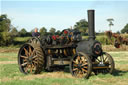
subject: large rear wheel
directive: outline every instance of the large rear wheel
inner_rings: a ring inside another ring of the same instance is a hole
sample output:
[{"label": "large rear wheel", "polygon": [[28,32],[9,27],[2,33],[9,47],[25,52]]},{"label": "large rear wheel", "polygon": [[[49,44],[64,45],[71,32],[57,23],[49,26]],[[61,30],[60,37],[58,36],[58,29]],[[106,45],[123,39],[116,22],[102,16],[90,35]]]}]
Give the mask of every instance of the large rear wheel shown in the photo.
[{"label": "large rear wheel", "polygon": [[40,46],[36,44],[25,44],[20,48],[18,56],[18,62],[21,73],[22,72],[25,74],[30,74],[28,73],[33,74],[37,74],[41,72],[44,68],[44,54]]}]

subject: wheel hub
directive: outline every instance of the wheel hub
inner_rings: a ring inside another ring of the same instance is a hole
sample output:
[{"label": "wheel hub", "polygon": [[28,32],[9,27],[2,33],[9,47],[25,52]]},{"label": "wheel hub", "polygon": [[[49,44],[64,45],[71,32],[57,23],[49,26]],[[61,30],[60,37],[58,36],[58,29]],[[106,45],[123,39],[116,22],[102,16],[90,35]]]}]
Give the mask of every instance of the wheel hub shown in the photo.
[{"label": "wheel hub", "polygon": [[81,69],[82,65],[80,64],[78,64],[78,69]]},{"label": "wheel hub", "polygon": [[27,60],[28,63],[31,64],[32,64],[32,60],[33,56],[29,56]]}]

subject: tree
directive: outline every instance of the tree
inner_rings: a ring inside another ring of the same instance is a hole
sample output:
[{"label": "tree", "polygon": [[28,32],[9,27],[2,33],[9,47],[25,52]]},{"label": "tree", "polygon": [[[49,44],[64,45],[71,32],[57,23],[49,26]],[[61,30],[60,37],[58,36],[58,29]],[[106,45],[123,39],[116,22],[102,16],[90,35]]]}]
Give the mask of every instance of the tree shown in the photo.
[{"label": "tree", "polygon": [[11,26],[11,21],[7,16],[6,14],[2,14],[1,16],[0,14],[0,46],[7,45],[11,44],[13,40],[13,37],[11,37],[11,33],[10,32],[11,28],[12,24]]},{"label": "tree", "polygon": [[14,37],[18,36],[18,32],[16,28],[14,26],[11,31],[12,36]]},{"label": "tree", "polygon": [[40,30],[40,34],[43,35],[45,35],[47,33],[47,29],[44,27],[43,26]]},{"label": "tree", "polygon": [[127,23],[121,31],[121,33],[128,33],[128,25]]},{"label": "tree", "polygon": [[4,31],[8,32],[12,29],[10,28],[11,26],[11,20],[7,18],[7,16],[8,15],[4,14],[0,16],[0,32]]},{"label": "tree", "polygon": [[113,26],[114,25],[112,21],[114,21],[114,19],[113,18],[110,18],[106,20],[109,22],[109,30],[111,30],[111,26]]},{"label": "tree", "polygon": [[57,30],[56,35],[60,35],[61,31],[59,30]]},{"label": "tree", "polygon": [[75,26],[74,24],[74,29],[76,29],[80,30],[80,31],[82,34],[83,35],[87,32],[88,28],[88,22],[84,19],[79,20],[81,21],[76,22]]},{"label": "tree", "polygon": [[21,37],[22,37],[26,36],[27,32],[25,29],[26,28],[22,28],[20,32],[19,33]]},{"label": "tree", "polygon": [[118,34],[120,34],[120,31],[115,32]]},{"label": "tree", "polygon": [[30,32],[32,32],[30,33],[34,32],[34,30],[33,28]]},{"label": "tree", "polygon": [[55,34],[56,30],[55,28],[52,28],[48,31],[52,34]]}]

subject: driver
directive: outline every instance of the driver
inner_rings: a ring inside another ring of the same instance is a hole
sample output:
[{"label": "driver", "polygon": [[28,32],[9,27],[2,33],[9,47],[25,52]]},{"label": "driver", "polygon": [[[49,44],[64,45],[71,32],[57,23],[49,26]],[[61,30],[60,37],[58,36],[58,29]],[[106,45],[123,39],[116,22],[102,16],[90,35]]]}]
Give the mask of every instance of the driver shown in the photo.
[{"label": "driver", "polygon": [[33,33],[32,31],[32,37],[40,37],[40,33],[38,32],[38,28],[35,28]]}]

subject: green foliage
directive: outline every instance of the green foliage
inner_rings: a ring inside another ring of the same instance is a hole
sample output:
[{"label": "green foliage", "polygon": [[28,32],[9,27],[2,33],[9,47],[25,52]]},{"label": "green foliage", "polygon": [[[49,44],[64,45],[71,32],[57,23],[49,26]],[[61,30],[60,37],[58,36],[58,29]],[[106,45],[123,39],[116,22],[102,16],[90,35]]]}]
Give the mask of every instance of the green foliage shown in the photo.
[{"label": "green foliage", "polygon": [[22,28],[19,33],[21,37],[25,37],[27,33],[26,29],[24,28]]},{"label": "green foliage", "polygon": [[57,30],[56,35],[60,35],[61,33],[61,31],[59,30]]},{"label": "green foliage", "polygon": [[1,15],[0,18],[0,46],[2,46],[6,45],[6,46],[12,43],[13,39],[13,38],[10,32],[11,28],[11,23],[10,19],[7,18],[7,15]]},{"label": "green foliage", "polygon": [[75,23],[74,28],[80,30],[80,32],[83,34],[81,35],[85,35],[86,32],[87,34],[88,28],[88,22],[84,19],[79,20],[81,21],[76,22],[76,25]]},{"label": "green foliage", "polygon": [[115,32],[118,34],[120,34],[120,31]]},{"label": "green foliage", "polygon": [[123,33],[128,33],[128,25],[127,23],[121,31]]},{"label": "green foliage", "polygon": [[8,15],[4,14],[0,16],[0,32],[7,31],[8,33],[11,29],[11,20],[7,18],[7,16]]},{"label": "green foliage", "polygon": [[43,26],[40,30],[40,34],[43,35],[45,35],[47,33],[47,29],[44,27]]},{"label": "green foliage", "polygon": [[19,48],[20,47],[30,39],[32,37],[28,37],[24,36],[26,37],[15,37],[14,40],[13,45],[9,46],[12,47],[18,47]]},{"label": "green foliage", "polygon": [[97,36],[96,39],[97,40],[103,45],[110,45],[111,44],[108,38],[104,35],[102,36]]},{"label": "green foliage", "polygon": [[2,32],[2,35],[1,46],[6,46],[12,43],[13,41],[13,37],[11,37],[11,33],[6,32]]},{"label": "green foliage", "polygon": [[55,28],[52,28],[48,31],[52,34],[55,34],[56,30]]},{"label": "green foliage", "polygon": [[18,36],[18,32],[16,28],[14,26],[11,31],[12,36],[14,37]]},{"label": "green foliage", "polygon": [[[111,43],[107,37],[107,36],[103,34],[100,34],[96,35],[96,40],[98,41],[103,45],[111,45]],[[82,36],[83,39],[87,39],[89,37],[87,36]],[[112,41],[114,41],[114,38],[112,38]]]}]

